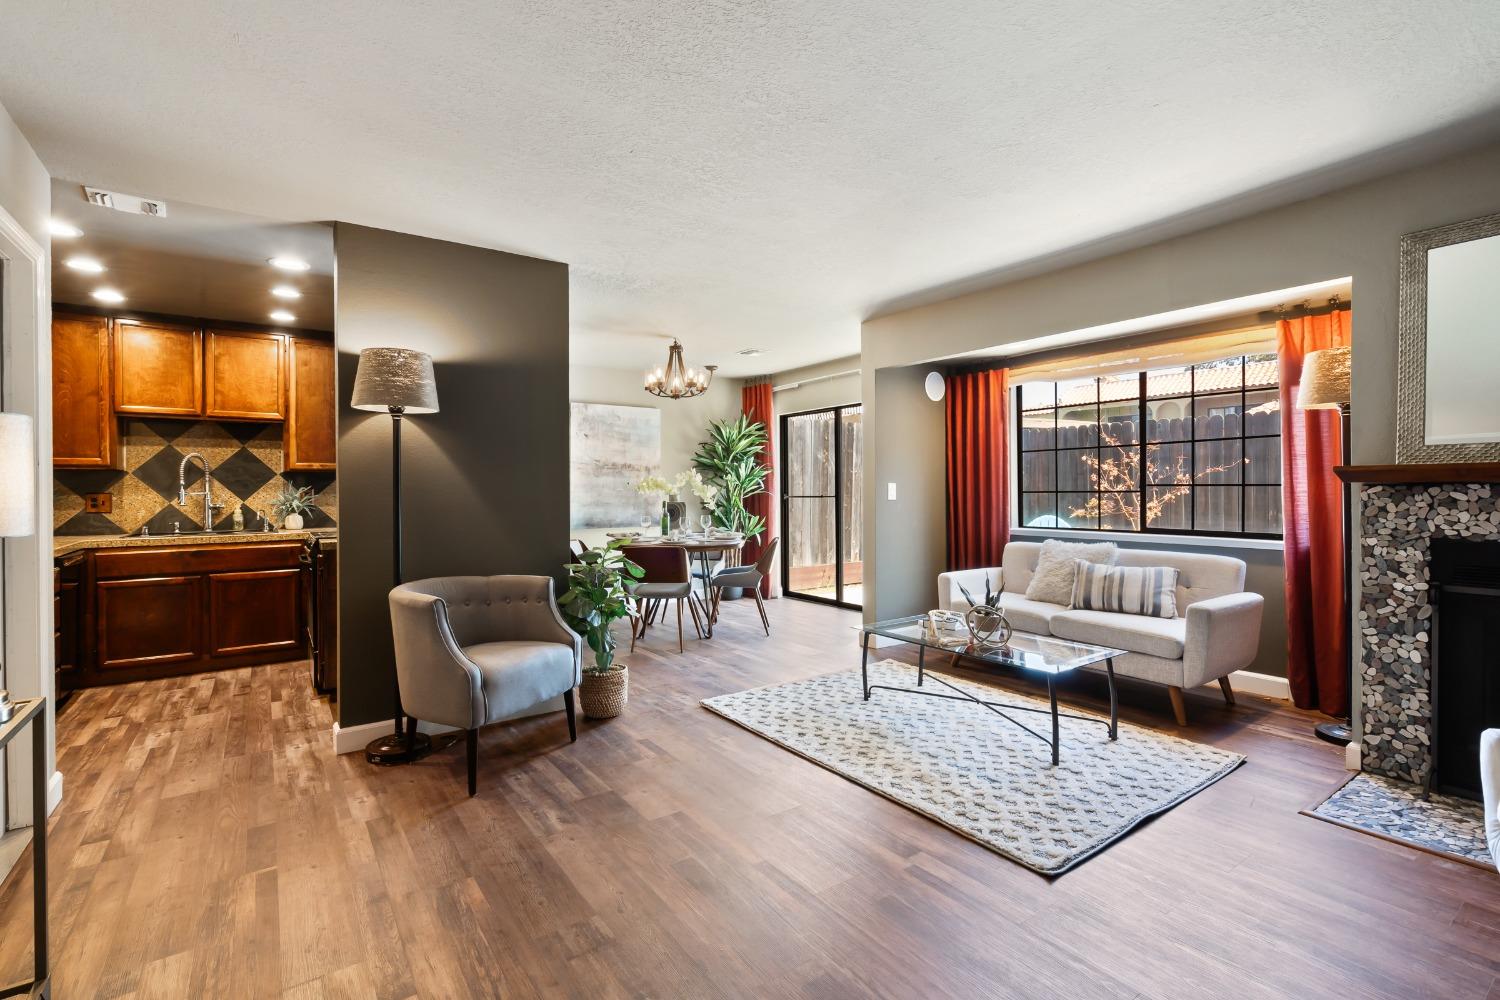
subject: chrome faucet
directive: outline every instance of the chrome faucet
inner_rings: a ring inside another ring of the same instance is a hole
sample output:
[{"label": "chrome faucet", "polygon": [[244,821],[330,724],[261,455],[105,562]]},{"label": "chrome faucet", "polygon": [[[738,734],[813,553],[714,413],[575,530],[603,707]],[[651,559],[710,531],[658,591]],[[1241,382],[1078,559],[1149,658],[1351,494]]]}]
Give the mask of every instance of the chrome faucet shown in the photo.
[{"label": "chrome faucet", "polygon": [[[207,461],[201,453],[194,452],[184,456],[179,467],[179,486],[177,504],[186,507],[189,496],[202,496],[204,502],[203,529],[208,532],[213,532],[214,511],[223,508],[222,504],[215,503],[212,498],[212,477]],[[199,491],[187,492],[185,474],[187,466],[193,459],[197,459],[203,469],[203,488]]]}]

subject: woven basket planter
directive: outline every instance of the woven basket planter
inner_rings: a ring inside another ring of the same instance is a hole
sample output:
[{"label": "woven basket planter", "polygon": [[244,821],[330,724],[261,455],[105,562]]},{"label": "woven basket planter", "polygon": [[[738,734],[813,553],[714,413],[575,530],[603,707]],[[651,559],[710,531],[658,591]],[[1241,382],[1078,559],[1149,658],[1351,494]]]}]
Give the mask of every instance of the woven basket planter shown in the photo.
[{"label": "woven basket planter", "polygon": [[628,701],[628,672],[626,666],[614,666],[605,674],[584,672],[579,690],[581,704],[586,717],[592,719],[606,719],[616,717],[622,713]]}]

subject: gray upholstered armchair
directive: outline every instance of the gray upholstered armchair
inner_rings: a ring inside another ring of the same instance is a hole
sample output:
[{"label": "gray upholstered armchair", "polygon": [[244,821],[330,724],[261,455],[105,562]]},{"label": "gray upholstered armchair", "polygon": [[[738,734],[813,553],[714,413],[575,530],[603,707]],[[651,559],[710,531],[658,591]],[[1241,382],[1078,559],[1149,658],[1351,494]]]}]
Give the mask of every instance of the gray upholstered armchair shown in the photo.
[{"label": "gray upholstered armchair", "polygon": [[466,730],[469,795],[477,790],[477,730],[560,695],[564,696],[570,740],[577,740],[573,691],[580,681],[581,639],[564,623],[555,601],[552,578],[539,576],[467,576],[426,579],[398,586],[389,593],[396,661],[403,711],[414,718]]}]

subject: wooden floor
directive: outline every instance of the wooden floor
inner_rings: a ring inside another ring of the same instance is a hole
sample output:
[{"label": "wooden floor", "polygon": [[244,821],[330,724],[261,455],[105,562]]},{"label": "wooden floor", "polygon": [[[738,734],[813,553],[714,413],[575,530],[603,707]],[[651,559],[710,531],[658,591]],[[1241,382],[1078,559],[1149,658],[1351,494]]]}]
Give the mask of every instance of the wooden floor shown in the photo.
[{"label": "wooden floor", "polygon": [[[1308,717],[1247,697],[1232,711],[1207,690],[1188,699],[1194,722],[1184,735],[1247,753],[1248,765],[1059,879],[1049,881],[700,709],[701,697],[858,665],[853,613],[784,599],[769,605],[775,636],[764,638],[752,604],[727,605],[716,637],[676,654],[675,637],[658,629],[632,658],[628,714],[608,723],[582,723],[578,743],[569,746],[561,713],[484,733],[478,798],[465,796],[461,744],[408,768],[382,770],[331,751],[329,708],[312,696],[305,663],[84,691],[62,717],[59,753],[67,794],[53,824],[55,998],[429,997],[1154,997],[1500,998],[1500,877],[1297,815],[1344,780],[1339,752],[1310,738]],[[26,971],[30,888],[21,875],[0,896],[0,979]],[[1125,717],[1174,730],[1162,689],[1129,687]],[[1098,699],[1103,682],[1081,677],[1068,692],[1073,701]]]}]

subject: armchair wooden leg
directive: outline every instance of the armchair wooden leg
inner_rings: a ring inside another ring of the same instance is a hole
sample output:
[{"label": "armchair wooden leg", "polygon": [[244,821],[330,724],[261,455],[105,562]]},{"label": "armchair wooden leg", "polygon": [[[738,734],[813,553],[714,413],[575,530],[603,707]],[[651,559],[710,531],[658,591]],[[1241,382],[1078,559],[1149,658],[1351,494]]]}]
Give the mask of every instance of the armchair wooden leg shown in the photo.
[{"label": "armchair wooden leg", "polygon": [[1235,695],[1228,677],[1224,676],[1219,678],[1219,682],[1226,704],[1232,708],[1236,705]]},{"label": "armchair wooden leg", "polygon": [[570,738],[570,743],[577,740],[575,707],[574,690],[570,688],[564,694],[564,698],[567,721]]},{"label": "armchair wooden leg", "polygon": [[[700,615],[697,600],[691,597],[688,600],[688,607],[695,625],[695,633],[699,639],[705,638],[705,624]],[[706,607],[703,615],[707,614]]]},{"label": "armchair wooden leg", "polygon": [[752,591],[760,616],[762,620],[766,635],[770,635],[769,621],[761,594],[759,585],[757,585]]},{"label": "armchair wooden leg", "polygon": [[466,734],[466,744],[468,787],[468,796],[473,797],[477,791],[477,765],[478,729],[467,729]]},{"label": "armchair wooden leg", "polygon": [[683,637],[683,613],[682,609],[683,601],[682,597],[676,600],[677,612],[677,619],[679,643],[679,652],[685,652]]},{"label": "armchair wooden leg", "polygon": [[1177,686],[1169,686],[1168,690],[1176,722],[1180,727],[1188,724],[1182,688]]}]

